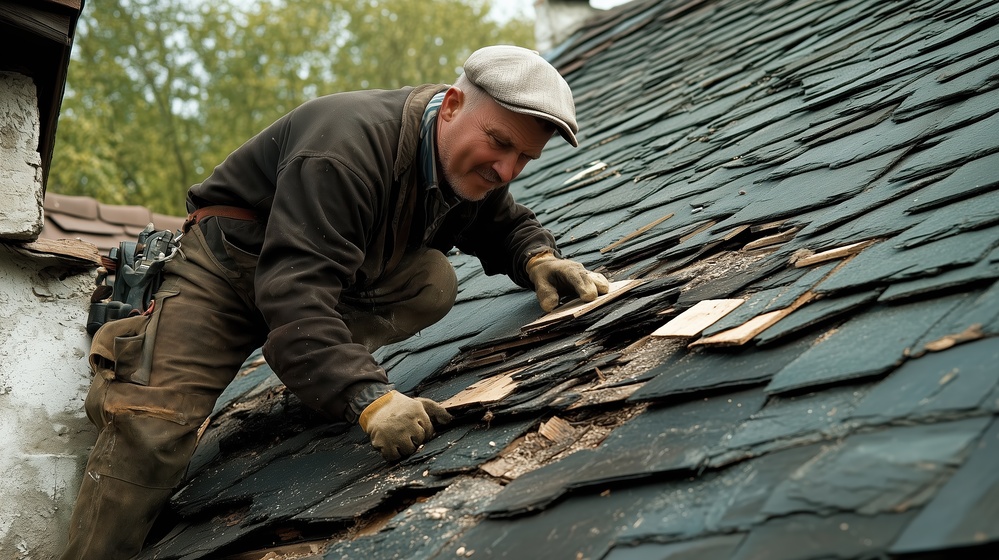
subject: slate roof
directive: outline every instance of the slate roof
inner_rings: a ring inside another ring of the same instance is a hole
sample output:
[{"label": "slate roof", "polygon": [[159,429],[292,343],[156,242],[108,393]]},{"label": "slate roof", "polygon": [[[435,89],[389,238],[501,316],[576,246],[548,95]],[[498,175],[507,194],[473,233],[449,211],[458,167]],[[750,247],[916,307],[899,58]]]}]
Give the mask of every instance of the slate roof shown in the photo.
[{"label": "slate roof", "polygon": [[136,237],[150,222],[160,229],[179,230],[185,218],[155,213],[144,207],[135,205],[114,205],[101,203],[91,197],[64,195],[51,192],[46,192],[43,209],[44,222],[40,237],[44,239],[80,239],[96,245],[101,254],[106,255],[109,249],[116,247],[123,241],[135,241]]},{"label": "slate roof", "polygon": [[[522,329],[541,315],[532,294],[482,273],[474,259],[452,256],[462,284],[458,303],[443,323],[377,353],[400,390],[444,400],[479,395],[481,402],[453,408],[461,417],[413,457],[396,465],[385,465],[356,427],[324,423],[302,407],[255,354],[220,401],[189,472],[141,558],[214,558],[277,546],[310,558],[798,559],[824,558],[996,557],[999,539],[999,195],[999,5],[991,1],[676,0],[627,4],[607,13],[549,54],[575,90],[581,130],[578,151],[555,141],[513,188],[557,236],[566,255],[606,272],[614,281],[644,280],[585,314]],[[650,336],[697,306],[733,299],[745,301],[720,320],[678,338]]]}]

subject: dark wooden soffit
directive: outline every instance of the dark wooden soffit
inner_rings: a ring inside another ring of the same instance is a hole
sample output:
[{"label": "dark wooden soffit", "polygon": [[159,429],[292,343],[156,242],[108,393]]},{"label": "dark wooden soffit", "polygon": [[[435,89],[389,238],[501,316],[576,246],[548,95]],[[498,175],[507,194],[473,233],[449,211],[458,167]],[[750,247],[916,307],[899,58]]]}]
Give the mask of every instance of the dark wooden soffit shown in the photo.
[{"label": "dark wooden soffit", "polygon": [[39,148],[43,169],[43,181],[47,181],[73,40],[78,19],[84,4],[84,0],[0,0],[0,71],[18,72],[32,78],[36,85],[40,118],[40,135]]}]

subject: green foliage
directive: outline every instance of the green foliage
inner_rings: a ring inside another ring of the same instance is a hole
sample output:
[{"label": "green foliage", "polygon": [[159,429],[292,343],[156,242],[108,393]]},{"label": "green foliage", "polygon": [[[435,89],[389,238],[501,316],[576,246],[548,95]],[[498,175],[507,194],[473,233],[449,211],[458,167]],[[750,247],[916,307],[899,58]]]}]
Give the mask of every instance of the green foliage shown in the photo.
[{"label": "green foliage", "polygon": [[59,193],[88,195],[113,204],[140,204],[160,212],[183,216],[186,188],[207,176],[231,151],[275,119],[306,100],[331,92],[453,81],[462,61],[475,49],[490,44],[534,45],[532,23],[517,20],[501,23],[487,17],[491,7],[488,0],[276,0],[249,3],[239,0],[103,0],[88,3],[80,20],[47,188]]}]

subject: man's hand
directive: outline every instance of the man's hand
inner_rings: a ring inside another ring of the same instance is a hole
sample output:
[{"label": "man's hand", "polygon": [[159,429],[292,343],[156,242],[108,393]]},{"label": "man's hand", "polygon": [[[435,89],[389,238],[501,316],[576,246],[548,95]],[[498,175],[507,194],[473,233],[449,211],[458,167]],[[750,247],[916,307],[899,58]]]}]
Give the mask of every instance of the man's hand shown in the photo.
[{"label": "man's hand", "polygon": [[393,390],[378,398],[364,409],[359,418],[360,427],[368,434],[374,448],[378,450],[387,461],[395,461],[413,454],[418,447],[430,439],[434,433],[434,424],[442,425],[451,421],[452,417],[442,406],[432,400],[424,398],[411,398],[397,391]]},{"label": "man's hand", "polygon": [[593,301],[599,295],[606,294],[609,289],[609,282],[602,274],[591,272],[578,262],[558,258],[548,252],[531,258],[526,265],[527,274],[534,285],[537,297],[542,308],[546,313],[551,311],[557,306],[561,295],[576,295],[585,302]]}]

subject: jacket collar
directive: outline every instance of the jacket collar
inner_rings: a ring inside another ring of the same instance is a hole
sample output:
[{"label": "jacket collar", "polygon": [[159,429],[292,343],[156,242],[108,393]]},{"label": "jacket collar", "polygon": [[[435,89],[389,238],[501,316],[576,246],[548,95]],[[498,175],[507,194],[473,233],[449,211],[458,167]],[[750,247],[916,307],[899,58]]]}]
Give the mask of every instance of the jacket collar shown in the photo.
[{"label": "jacket collar", "polygon": [[447,89],[448,85],[436,84],[428,84],[414,88],[407,98],[403,108],[401,127],[397,149],[397,156],[393,169],[394,177],[397,181],[417,160],[419,146],[421,121],[427,105],[436,94]]}]

